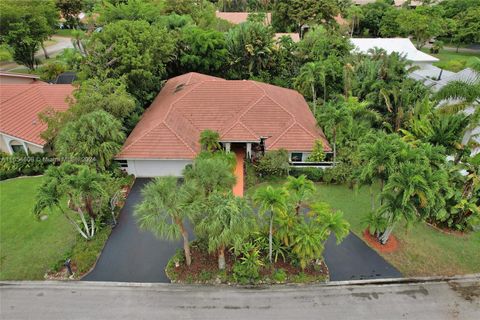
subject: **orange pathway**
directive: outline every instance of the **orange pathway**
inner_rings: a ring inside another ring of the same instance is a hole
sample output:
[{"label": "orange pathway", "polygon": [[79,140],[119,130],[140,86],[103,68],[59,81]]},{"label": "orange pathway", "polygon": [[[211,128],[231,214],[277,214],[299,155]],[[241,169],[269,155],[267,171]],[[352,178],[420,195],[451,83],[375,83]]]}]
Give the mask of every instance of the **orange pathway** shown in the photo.
[{"label": "orange pathway", "polygon": [[243,148],[235,148],[234,153],[235,151],[236,157],[236,165],[235,172],[236,180],[237,178],[236,184],[233,188],[233,194],[236,196],[243,197],[244,189],[244,164],[245,152]]}]

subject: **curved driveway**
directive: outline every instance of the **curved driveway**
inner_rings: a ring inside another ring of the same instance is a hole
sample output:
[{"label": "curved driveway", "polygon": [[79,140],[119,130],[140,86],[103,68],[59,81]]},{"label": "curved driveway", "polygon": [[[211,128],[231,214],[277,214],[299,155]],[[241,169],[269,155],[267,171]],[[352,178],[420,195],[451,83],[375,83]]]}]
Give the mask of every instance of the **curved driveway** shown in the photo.
[{"label": "curved driveway", "polygon": [[[134,184],[119,218],[119,223],[112,233],[94,269],[81,280],[95,281],[146,282],[170,282],[164,273],[165,265],[176,250],[182,248],[182,241],[173,242],[156,239],[150,232],[140,230],[137,226],[133,216],[134,206],[141,201],[141,189],[150,179],[137,179]],[[327,240],[324,254],[325,260],[329,268],[331,280],[345,280],[383,278],[396,278],[401,277],[401,273],[392,266],[354,234],[350,233],[340,245],[336,245],[334,237]]]}]

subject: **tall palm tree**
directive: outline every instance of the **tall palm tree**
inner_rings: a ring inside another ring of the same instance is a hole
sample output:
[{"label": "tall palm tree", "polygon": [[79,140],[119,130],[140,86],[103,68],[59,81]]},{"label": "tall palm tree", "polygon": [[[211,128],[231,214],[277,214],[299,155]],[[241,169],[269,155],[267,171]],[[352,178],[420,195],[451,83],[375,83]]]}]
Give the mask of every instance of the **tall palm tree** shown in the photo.
[{"label": "tall palm tree", "polygon": [[231,247],[238,249],[243,243],[244,239],[248,236],[252,226],[252,220],[251,209],[246,201],[242,198],[236,197],[230,192],[226,193],[228,194],[215,192],[208,199],[204,204],[203,209],[204,213],[203,217],[196,226],[195,230],[201,235],[208,239],[208,252],[217,252],[218,256],[218,267],[221,271],[225,269],[225,249]]},{"label": "tall palm tree", "polygon": [[220,138],[220,134],[216,131],[207,129],[208,130],[203,130],[200,134],[200,146],[201,144],[203,150],[207,150],[209,152],[213,152],[221,149],[221,146],[219,142]]},{"label": "tall palm tree", "polygon": [[185,221],[191,218],[195,210],[195,200],[198,188],[193,184],[187,181],[180,186],[176,177],[169,176],[167,177],[158,177],[144,187],[142,191],[143,200],[135,209],[135,216],[140,228],[153,232],[157,237],[172,240],[183,238],[183,247],[187,266],[191,265],[191,257],[188,232],[185,226]]},{"label": "tall palm tree", "polygon": [[[295,78],[294,87],[298,90],[303,94],[311,97],[314,105],[314,114],[316,114],[317,98],[317,88],[320,83],[326,91],[325,75],[325,71],[322,65],[318,62],[308,62],[302,66],[297,77]],[[326,94],[324,91],[324,101],[326,98]]]},{"label": "tall palm tree", "polygon": [[313,194],[316,190],[314,183],[310,180],[307,179],[306,175],[301,175],[296,178],[292,176],[288,176],[285,185],[285,187],[292,199],[295,203],[295,211],[298,216],[302,205],[305,200]]},{"label": "tall palm tree", "polygon": [[270,264],[272,261],[272,255],[273,233],[273,225],[275,213],[285,210],[286,206],[286,201],[288,194],[284,189],[280,188],[274,188],[271,186],[267,186],[257,190],[254,195],[254,203],[259,206],[259,212],[263,215],[269,212],[269,258]]}]

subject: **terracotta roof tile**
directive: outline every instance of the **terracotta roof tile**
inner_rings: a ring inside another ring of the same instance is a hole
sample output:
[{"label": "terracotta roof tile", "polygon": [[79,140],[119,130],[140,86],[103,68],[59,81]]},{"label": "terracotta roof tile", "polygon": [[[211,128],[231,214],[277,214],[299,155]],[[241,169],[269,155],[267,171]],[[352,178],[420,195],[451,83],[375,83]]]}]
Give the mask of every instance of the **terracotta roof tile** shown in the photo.
[{"label": "terracotta roof tile", "polygon": [[127,139],[121,152],[116,158],[123,159],[157,158],[162,159],[192,159],[200,150],[199,140],[200,132],[206,129],[219,131],[222,141],[258,141],[262,138],[267,138],[267,150],[284,146],[291,150],[311,150],[316,139],[322,139],[326,151],[330,151],[330,147],[322,131],[316,126],[316,122],[304,98],[296,91],[253,81],[237,80],[227,80],[195,73],[189,73],[169,80]]},{"label": "terracotta roof tile", "polygon": [[[239,24],[247,21],[249,13],[250,14],[254,12],[224,12],[216,11],[216,17],[221,19],[226,20],[234,24]],[[271,22],[271,13],[266,13],[265,22],[266,25],[269,25]]]},{"label": "terracotta roof tile", "polygon": [[69,106],[66,100],[71,95],[74,88],[72,85],[53,85],[40,82],[36,82],[31,84],[0,84],[0,132],[31,142],[38,145],[42,145],[46,142],[40,137],[40,133],[46,129],[46,124],[42,123],[38,117],[39,113],[51,108],[57,111],[63,111],[67,110]]}]

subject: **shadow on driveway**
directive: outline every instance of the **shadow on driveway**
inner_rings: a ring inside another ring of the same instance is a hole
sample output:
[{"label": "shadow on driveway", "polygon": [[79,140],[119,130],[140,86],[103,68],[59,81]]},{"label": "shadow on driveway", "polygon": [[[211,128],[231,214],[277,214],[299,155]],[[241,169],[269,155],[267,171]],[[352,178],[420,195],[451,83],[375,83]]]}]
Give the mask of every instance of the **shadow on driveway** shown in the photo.
[{"label": "shadow on driveway", "polygon": [[141,189],[151,179],[145,179],[137,178],[129,194],[125,204],[119,216],[118,225],[114,228],[94,269],[81,280],[92,281],[110,281],[133,282],[170,282],[166,276],[164,270],[169,259],[175,252],[177,248],[182,248],[182,241],[175,241],[175,242],[160,240],[154,236],[151,232],[140,230],[137,225],[135,217],[133,216],[134,206],[141,201]]},{"label": "shadow on driveway", "polygon": [[[112,232],[94,269],[81,280],[90,281],[150,282],[169,282],[164,270],[169,259],[177,249],[182,248],[182,241],[171,242],[157,239],[151,232],[140,230],[133,215],[134,206],[141,201],[141,189],[151,179],[143,179],[137,178],[134,184],[119,217],[118,225]],[[330,279],[335,281],[380,278],[397,278],[403,275],[354,234],[350,233],[338,247],[333,236],[329,238],[325,246],[324,256],[330,271]]]}]

